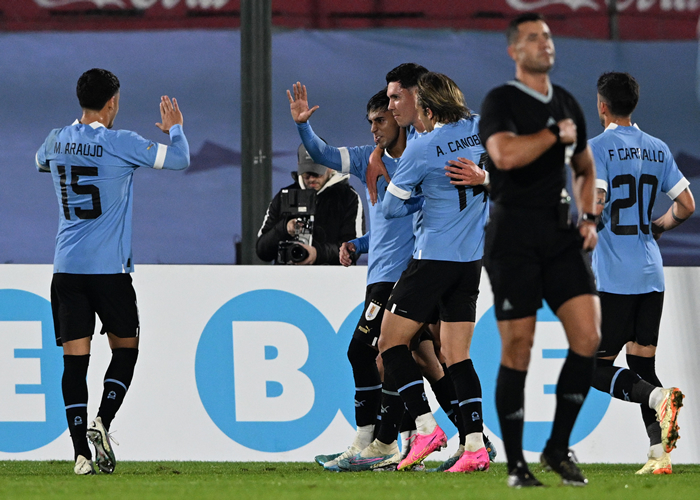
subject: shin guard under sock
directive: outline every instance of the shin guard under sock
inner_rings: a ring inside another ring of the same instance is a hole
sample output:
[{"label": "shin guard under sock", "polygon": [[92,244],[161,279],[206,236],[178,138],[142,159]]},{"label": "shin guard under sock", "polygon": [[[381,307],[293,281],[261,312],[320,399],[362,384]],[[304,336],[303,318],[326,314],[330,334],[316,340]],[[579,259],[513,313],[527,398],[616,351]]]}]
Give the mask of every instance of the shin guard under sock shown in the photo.
[{"label": "shin guard under sock", "polygon": [[456,399],[454,386],[450,375],[445,370],[445,375],[439,380],[430,385],[441,408],[452,423],[457,427],[456,415],[453,410],[453,406],[452,402]]},{"label": "shin guard under sock", "polygon": [[482,433],[483,429],[482,394],[480,382],[475,370],[471,359],[468,359],[451,365],[448,369],[452,378],[460,409],[464,430],[467,435],[473,433]]},{"label": "shin guard under sock", "polygon": [[[655,357],[643,357],[627,354],[627,365],[643,379],[656,387],[663,387],[655,371]],[[656,418],[656,413],[654,409],[649,408],[648,404],[640,404],[643,421],[650,441],[651,446],[661,443],[661,431],[660,426]]]},{"label": "shin guard under sock", "polygon": [[397,438],[400,424],[404,414],[404,405],[400,395],[396,388],[393,380],[385,375],[384,386],[382,390],[381,411],[381,419],[378,433],[376,434],[376,438],[384,444],[392,444]]},{"label": "shin guard under sock", "polygon": [[88,425],[87,418],[88,389],[86,379],[90,354],[77,356],[64,355],[64,370],[62,378],[62,390],[68,427],[73,445],[74,451],[74,459],[81,455],[88,459],[92,458],[86,434]]},{"label": "shin guard under sock", "polygon": [[356,423],[357,427],[375,424],[380,405],[382,384],[376,363],[377,351],[368,345],[353,338],[350,343],[347,354],[352,368],[355,385],[355,411]]},{"label": "shin guard under sock", "polygon": [[589,391],[595,368],[596,357],[585,357],[577,354],[569,349],[567,357],[559,377],[556,390],[557,405],[550,438],[545,448],[550,451],[560,451],[569,449],[569,438],[577,417]]},{"label": "shin guard under sock", "polygon": [[138,355],[138,349],[128,348],[120,348],[112,350],[112,359],[105,374],[104,381],[104,388],[98,415],[101,419],[106,430],[109,430],[110,425],[122,403],[133,378],[134,369]]},{"label": "shin guard under sock", "polygon": [[526,463],[524,458],[522,446],[524,419],[524,391],[527,372],[513,369],[500,365],[496,389],[496,404],[509,471],[513,470],[518,467],[518,462]]},{"label": "shin guard under sock", "polygon": [[408,348],[406,345],[398,345],[387,350],[382,353],[385,375],[391,377],[395,382],[398,391],[401,396],[407,410],[414,419],[421,415],[431,413],[424,390],[423,377]]},{"label": "shin guard under sock", "polygon": [[602,392],[606,392],[617,399],[648,405],[649,397],[654,388],[650,383],[644,380],[632,370],[621,367],[613,366],[611,360],[606,360],[598,359],[591,386]]}]

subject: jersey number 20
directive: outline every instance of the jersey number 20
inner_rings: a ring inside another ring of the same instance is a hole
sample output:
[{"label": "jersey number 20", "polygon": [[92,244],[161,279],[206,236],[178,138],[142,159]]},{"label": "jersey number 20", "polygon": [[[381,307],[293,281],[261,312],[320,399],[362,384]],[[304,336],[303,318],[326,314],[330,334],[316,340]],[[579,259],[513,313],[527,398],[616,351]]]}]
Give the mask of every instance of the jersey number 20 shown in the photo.
[{"label": "jersey number 20", "polygon": [[[655,176],[647,174],[641,174],[637,188],[637,182],[634,176],[630,174],[623,174],[617,176],[612,179],[612,187],[617,188],[623,186],[628,186],[628,197],[617,199],[611,204],[611,229],[614,234],[619,235],[638,235],[638,228],[645,234],[649,234],[652,211],[658,185],[658,181]],[[621,210],[632,207],[638,202],[639,221],[639,225],[623,225],[619,224]],[[646,210],[646,219],[650,222],[645,224],[644,195],[644,186],[647,185],[651,187],[651,195]]]}]

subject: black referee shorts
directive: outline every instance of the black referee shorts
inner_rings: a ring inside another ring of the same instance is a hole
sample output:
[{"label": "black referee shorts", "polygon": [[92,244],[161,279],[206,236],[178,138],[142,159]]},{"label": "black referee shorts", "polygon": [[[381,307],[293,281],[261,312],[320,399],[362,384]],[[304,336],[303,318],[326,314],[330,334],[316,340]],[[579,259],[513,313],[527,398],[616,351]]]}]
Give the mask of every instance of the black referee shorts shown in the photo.
[{"label": "black referee shorts", "polygon": [[446,322],[474,322],[476,317],[476,302],[478,297],[481,272],[481,260],[469,262],[458,262],[431,260],[418,260],[412,259],[398,281],[387,303],[387,309],[394,314],[423,323],[432,323],[436,321],[436,310],[440,320]]},{"label": "black referee shorts", "polygon": [[135,292],[133,288],[131,275],[127,273],[119,274],[79,274],[57,273],[53,275],[51,287],[51,301],[56,341],[59,347],[65,342],[93,336],[95,328],[95,313],[99,316],[102,323],[101,333],[109,332],[120,338],[139,337],[139,319]]},{"label": "black referee shorts", "polygon": [[535,316],[538,309],[542,307],[542,299],[546,300],[552,311],[556,313],[560,306],[570,299],[585,294],[597,295],[594,277],[586,254],[582,249],[583,240],[577,228],[559,229],[557,208],[508,208],[498,204],[493,204],[485,236],[484,261],[492,286],[496,316],[499,321]]},{"label": "black referee shorts", "polygon": [[599,292],[602,313],[601,340],[597,356],[602,357],[616,356],[628,342],[633,341],[643,346],[657,346],[664,299],[664,292],[652,292],[644,294],[627,295]]}]

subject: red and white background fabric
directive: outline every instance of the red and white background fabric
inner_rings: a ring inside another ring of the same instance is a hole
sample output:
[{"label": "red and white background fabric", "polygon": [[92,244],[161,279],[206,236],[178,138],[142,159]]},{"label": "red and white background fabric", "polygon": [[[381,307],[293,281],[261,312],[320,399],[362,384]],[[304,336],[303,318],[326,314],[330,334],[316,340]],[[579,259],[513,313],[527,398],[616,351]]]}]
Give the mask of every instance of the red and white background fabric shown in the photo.
[{"label": "red and white background fabric", "polygon": [[[275,26],[290,28],[325,29],[370,28],[438,28],[503,31],[511,18],[523,12],[537,11],[546,15],[553,30],[559,36],[604,39],[610,38],[608,0],[455,0],[448,2],[429,2],[413,0],[272,0],[272,21]],[[240,23],[240,0],[0,0],[0,30],[141,30],[239,27]],[[625,40],[695,39],[700,5],[700,0],[616,0],[620,38]]]}]

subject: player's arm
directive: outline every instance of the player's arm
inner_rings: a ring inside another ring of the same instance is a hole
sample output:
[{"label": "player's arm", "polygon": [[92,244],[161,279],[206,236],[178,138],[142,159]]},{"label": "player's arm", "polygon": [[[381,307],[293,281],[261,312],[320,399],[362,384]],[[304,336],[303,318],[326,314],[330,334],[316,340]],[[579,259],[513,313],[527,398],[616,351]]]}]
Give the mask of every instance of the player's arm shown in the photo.
[{"label": "player's arm", "polygon": [[538,158],[553,146],[559,142],[566,145],[574,143],[577,139],[577,127],[572,119],[567,118],[558,122],[556,127],[545,128],[533,134],[519,135],[509,131],[496,132],[487,139],[486,148],[496,168],[503,170],[511,170],[527,166]]},{"label": "player's arm", "polygon": [[686,187],[674,200],[673,203],[666,213],[652,222],[652,232],[655,239],[659,238],[663,232],[670,230],[678,226],[688,219],[695,212],[695,205],[694,198],[690,189]]},{"label": "player's arm", "polygon": [[368,253],[370,236],[370,232],[367,233],[359,238],[358,238],[345,242],[341,245],[339,257],[340,258],[340,262],[343,266],[347,267],[353,264],[361,254]]},{"label": "player's arm", "polygon": [[35,166],[39,172],[48,173],[50,172],[50,167],[48,161],[46,157],[46,152],[47,144],[51,142],[52,143],[54,142],[58,129],[52,131],[42,145],[38,150],[35,155]]},{"label": "player's arm", "polygon": [[382,147],[377,146],[370,156],[366,173],[366,184],[372,205],[376,204],[378,198],[377,189],[378,178],[383,176],[387,183],[390,183],[391,179],[382,160],[385,151]]},{"label": "player's arm", "polygon": [[598,187],[596,190],[596,196],[595,209],[594,214],[600,216],[605,208],[607,193],[605,189]]},{"label": "player's arm", "polygon": [[466,158],[458,157],[457,160],[449,160],[447,165],[443,168],[446,170],[446,176],[450,177],[450,183],[454,185],[471,186],[483,185],[488,186],[490,181],[488,172],[472,161]]},{"label": "player's arm", "polygon": [[[597,215],[597,210],[596,205],[597,201],[595,164],[590,146],[586,145],[585,149],[574,155],[571,160],[571,166],[574,174],[572,183],[574,198],[576,202],[579,214],[586,214]],[[583,246],[583,250],[592,250],[596,247],[597,240],[596,219],[589,220],[581,220],[579,224],[579,232],[584,239]]]}]

